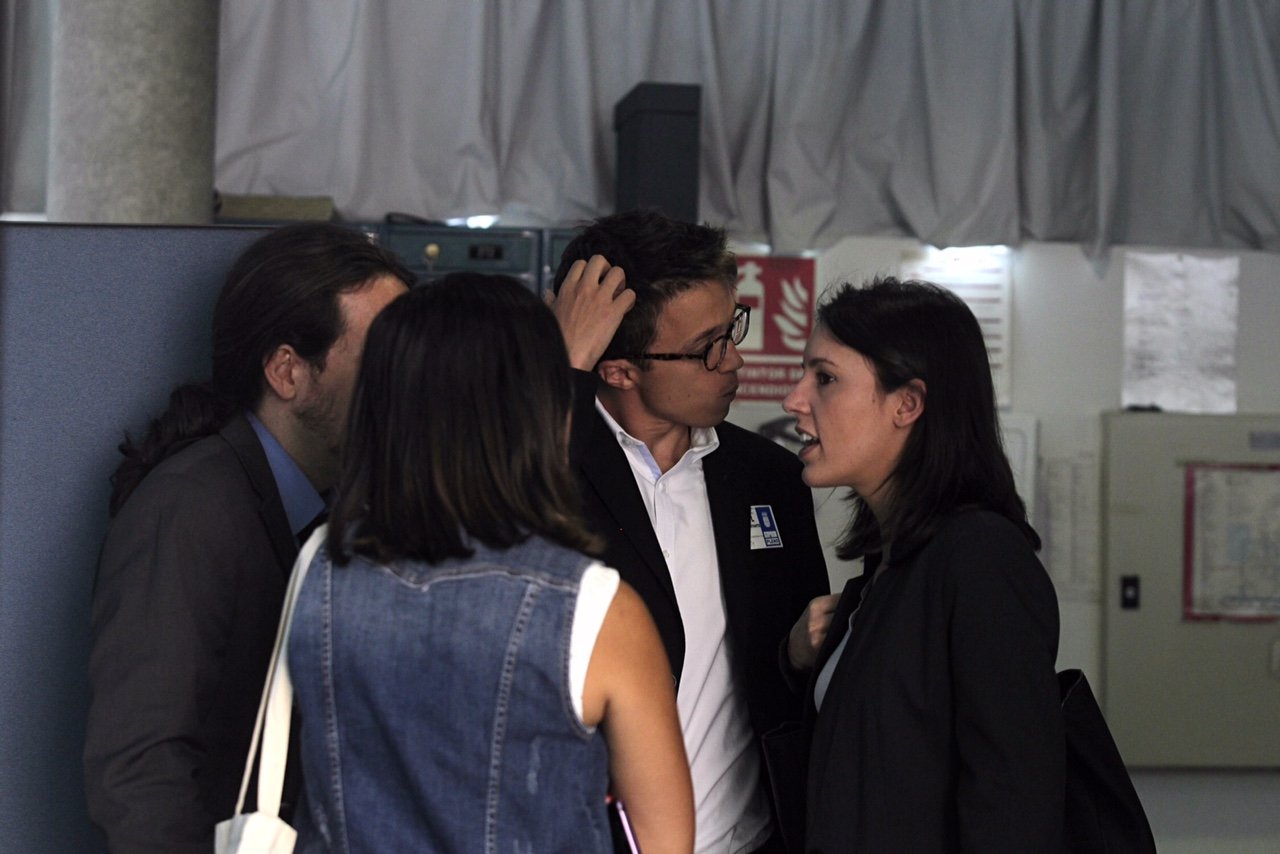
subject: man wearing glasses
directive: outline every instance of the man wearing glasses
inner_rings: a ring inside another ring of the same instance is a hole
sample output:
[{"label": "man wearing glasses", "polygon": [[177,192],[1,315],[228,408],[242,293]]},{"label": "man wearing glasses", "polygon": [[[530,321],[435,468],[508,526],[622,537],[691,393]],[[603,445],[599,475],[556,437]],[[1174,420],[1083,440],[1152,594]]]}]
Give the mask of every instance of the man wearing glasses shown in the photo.
[{"label": "man wearing glasses", "polygon": [[799,460],[778,445],[724,421],[736,393],[743,360],[737,349],[752,322],[748,307],[735,302],[737,270],[722,230],[675,221],[655,211],[635,211],[602,218],[586,227],[566,248],[557,272],[555,304],[578,381],[571,450],[588,521],[606,543],[601,558],[641,594],[657,625],[671,664],[695,794],[698,851],[782,851],[758,738],[785,721],[800,720],[802,705],[783,683],[778,646],[811,600],[830,591],[816,527],[811,492],[801,481]]}]

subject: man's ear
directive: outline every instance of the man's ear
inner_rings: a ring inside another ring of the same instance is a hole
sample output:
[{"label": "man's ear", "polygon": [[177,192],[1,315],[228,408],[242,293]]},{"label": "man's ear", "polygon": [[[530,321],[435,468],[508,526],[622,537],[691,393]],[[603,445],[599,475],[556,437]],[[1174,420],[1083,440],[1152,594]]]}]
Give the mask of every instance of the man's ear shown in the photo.
[{"label": "man's ear", "polygon": [[279,345],[264,361],[263,370],[267,386],[274,395],[284,401],[291,401],[298,395],[303,377],[309,366],[290,345]]},{"label": "man's ear", "polygon": [[894,412],[894,422],[895,426],[903,427],[910,426],[924,414],[927,395],[925,381],[914,378],[894,392],[898,399],[897,407]]},{"label": "man's ear", "polygon": [[605,385],[622,390],[628,390],[634,387],[639,373],[638,367],[630,361],[625,359],[611,359],[600,362],[595,370]]}]

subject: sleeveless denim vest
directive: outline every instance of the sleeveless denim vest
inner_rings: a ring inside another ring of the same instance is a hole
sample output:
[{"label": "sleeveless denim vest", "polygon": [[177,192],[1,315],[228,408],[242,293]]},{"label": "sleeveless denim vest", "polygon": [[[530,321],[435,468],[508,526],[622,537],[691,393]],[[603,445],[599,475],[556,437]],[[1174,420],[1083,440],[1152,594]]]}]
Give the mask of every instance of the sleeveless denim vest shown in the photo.
[{"label": "sleeveless denim vest", "polygon": [[533,537],[512,549],[496,551],[477,544],[475,556],[430,565],[408,561],[382,566],[357,556],[345,567],[333,566],[324,548],[317,555],[300,594],[287,650],[300,717],[306,808],[299,817],[299,851],[580,852],[611,851],[604,798],[607,787],[607,757],[602,735],[578,722],[568,691],[569,642],[577,593],[587,557]]}]

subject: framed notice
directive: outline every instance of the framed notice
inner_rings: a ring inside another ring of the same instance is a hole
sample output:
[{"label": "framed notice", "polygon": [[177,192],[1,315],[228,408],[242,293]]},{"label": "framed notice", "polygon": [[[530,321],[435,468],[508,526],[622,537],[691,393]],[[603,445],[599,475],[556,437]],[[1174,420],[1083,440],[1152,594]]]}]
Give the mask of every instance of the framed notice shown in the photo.
[{"label": "framed notice", "polygon": [[1188,463],[1185,476],[1184,618],[1191,620],[1218,619],[1269,621],[1280,617],[1280,465]]}]

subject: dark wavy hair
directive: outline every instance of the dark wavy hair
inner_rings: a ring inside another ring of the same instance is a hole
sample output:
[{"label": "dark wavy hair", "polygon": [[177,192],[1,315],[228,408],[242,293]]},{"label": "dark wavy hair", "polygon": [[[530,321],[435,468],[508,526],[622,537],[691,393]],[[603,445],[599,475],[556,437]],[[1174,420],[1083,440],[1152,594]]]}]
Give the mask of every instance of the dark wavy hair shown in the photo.
[{"label": "dark wavy hair", "polygon": [[[716,281],[731,289],[737,285],[737,266],[735,257],[727,248],[726,233],[721,229],[675,220],[656,210],[645,209],[613,214],[584,225],[564,251],[553,281],[557,293],[573,263],[598,254],[625,271],[627,286],[635,292],[636,302],[624,318],[601,360],[617,358],[619,354],[644,352],[655,337],[658,317],[668,301],[680,293],[706,281]],[[651,363],[647,360],[635,360],[640,369],[647,369]]]},{"label": "dark wavy hair", "polygon": [[171,453],[189,441],[218,432],[234,414],[255,409],[264,391],[263,365],[279,346],[288,344],[305,360],[322,371],[328,351],[345,329],[338,297],[357,290],[376,277],[389,274],[412,286],[415,279],[402,262],[359,230],[328,223],[312,222],[281,226],[250,245],[232,265],[215,306],[212,324],[212,374],[208,381],[180,385],[172,391],[166,411],[153,419],[140,443],[127,434],[118,448],[124,457],[111,478],[110,514],[114,516],[147,473]]},{"label": "dark wavy hair", "polygon": [[862,287],[843,284],[818,307],[817,320],[834,338],[870,360],[882,392],[892,392],[917,379],[925,383],[925,411],[915,423],[891,477],[886,511],[879,521],[859,497],[850,496],[855,508],[848,529],[837,546],[837,554],[845,560],[881,550],[884,541],[892,541],[896,550],[909,551],[931,538],[944,516],[970,506],[993,511],[1013,521],[1036,550],[1041,546],[1039,537],[1029,523],[1001,439],[989,362],[980,326],[968,306],[952,292],[931,283],[878,277]]},{"label": "dark wavy hair", "polygon": [[541,300],[511,277],[476,273],[452,273],[393,302],[371,325],[354,394],[335,503],[330,519],[328,547],[336,563],[346,564],[352,551],[383,563],[406,558],[431,563],[472,554],[468,538],[505,549],[535,534],[578,550],[593,550],[597,545],[577,515],[578,493],[568,462],[568,420],[572,404],[572,381],[565,344],[554,317]]}]

